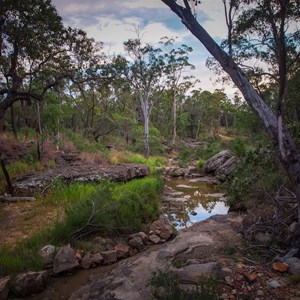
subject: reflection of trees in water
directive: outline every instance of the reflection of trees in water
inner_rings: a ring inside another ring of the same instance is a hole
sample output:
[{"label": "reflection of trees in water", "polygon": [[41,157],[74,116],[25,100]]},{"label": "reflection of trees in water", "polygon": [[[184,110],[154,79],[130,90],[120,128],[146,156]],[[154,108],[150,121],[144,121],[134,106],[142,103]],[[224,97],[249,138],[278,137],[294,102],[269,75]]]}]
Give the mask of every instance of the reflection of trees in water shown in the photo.
[{"label": "reflection of trees in water", "polygon": [[191,220],[190,221],[190,217],[186,210],[185,212],[183,212],[177,213],[175,218],[176,222],[181,227],[186,227]]},{"label": "reflection of trees in water", "polygon": [[201,202],[202,207],[209,213],[213,212],[212,211],[215,207],[218,201],[217,201],[214,199],[209,198],[205,201]]},{"label": "reflection of trees in water", "polygon": [[176,213],[173,217],[174,221],[181,227],[185,227],[190,223],[191,223],[190,215],[201,205],[208,213],[212,213],[216,205],[219,201],[214,198],[208,198],[202,197],[198,199],[192,198],[190,198],[185,204],[185,211]]}]

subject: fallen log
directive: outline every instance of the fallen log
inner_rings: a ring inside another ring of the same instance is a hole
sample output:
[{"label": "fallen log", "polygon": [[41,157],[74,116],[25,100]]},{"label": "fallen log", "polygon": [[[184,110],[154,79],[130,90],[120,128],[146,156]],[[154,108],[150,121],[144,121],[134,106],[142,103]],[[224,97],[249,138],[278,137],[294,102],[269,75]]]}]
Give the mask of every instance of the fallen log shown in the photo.
[{"label": "fallen log", "polygon": [[20,202],[30,201],[34,201],[37,199],[34,197],[22,197],[14,196],[16,197],[8,196],[0,196],[0,202],[17,202],[21,201]]}]

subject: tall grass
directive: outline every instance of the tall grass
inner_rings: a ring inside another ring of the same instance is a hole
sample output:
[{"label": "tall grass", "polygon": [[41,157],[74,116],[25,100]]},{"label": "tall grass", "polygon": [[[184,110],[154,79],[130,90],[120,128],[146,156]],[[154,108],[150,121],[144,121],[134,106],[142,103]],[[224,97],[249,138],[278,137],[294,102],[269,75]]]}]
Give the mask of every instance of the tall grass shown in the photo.
[{"label": "tall grass", "polygon": [[78,183],[67,185],[60,181],[57,181],[45,200],[46,205],[59,207],[61,215],[58,215],[56,220],[52,225],[40,232],[35,233],[26,241],[17,244],[13,247],[4,246],[0,247],[0,276],[6,274],[28,270],[40,270],[43,266],[39,253],[40,249],[47,244],[62,245],[69,242],[74,243],[80,240],[86,240],[90,234],[99,234],[105,236],[123,233],[131,233],[146,229],[147,225],[159,216],[159,195],[163,185],[162,179],[157,177],[150,177],[148,178],[138,179],[122,184],[118,184],[106,181],[97,185],[90,185]]},{"label": "tall grass", "polygon": [[[127,233],[140,230],[149,222],[157,217],[159,213],[159,193],[162,186],[162,181],[154,177],[134,180],[121,185],[109,182],[104,182],[99,185],[90,185],[76,184],[65,188],[60,195],[60,200],[56,199],[55,201],[63,201],[65,208],[65,216],[63,220],[55,223],[51,230],[52,240],[57,243],[61,243],[82,238],[92,233],[97,232],[101,234],[107,235],[119,233]],[[55,197],[58,194],[54,193]]]},{"label": "tall grass", "polygon": [[115,150],[112,150],[110,154],[110,159],[113,164],[126,163],[139,163],[148,165],[150,169],[151,173],[153,173],[158,169],[165,165],[165,158],[161,156],[150,156],[149,158],[145,158],[143,155],[135,153],[128,151],[124,151],[120,152]]}]

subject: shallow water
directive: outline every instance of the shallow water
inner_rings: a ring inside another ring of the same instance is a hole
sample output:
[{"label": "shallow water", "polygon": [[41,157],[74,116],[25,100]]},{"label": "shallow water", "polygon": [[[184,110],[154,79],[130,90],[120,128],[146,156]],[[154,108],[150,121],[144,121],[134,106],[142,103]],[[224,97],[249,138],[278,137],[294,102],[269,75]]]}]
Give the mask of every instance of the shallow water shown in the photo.
[{"label": "shallow water", "polygon": [[202,182],[203,178],[196,178],[192,179],[182,178],[171,178],[166,184],[167,189],[172,192],[174,199],[182,198],[186,199],[180,212],[170,214],[172,221],[176,226],[176,229],[182,229],[190,226],[195,222],[204,220],[216,214],[227,214],[229,207],[226,206],[224,195],[217,192],[215,185],[209,182]]}]

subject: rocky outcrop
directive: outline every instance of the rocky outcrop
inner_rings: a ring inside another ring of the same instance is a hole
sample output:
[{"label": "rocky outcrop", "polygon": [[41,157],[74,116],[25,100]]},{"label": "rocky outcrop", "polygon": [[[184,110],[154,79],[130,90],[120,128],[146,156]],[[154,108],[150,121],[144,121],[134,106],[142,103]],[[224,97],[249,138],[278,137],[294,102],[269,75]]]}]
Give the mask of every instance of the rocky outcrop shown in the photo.
[{"label": "rocky outcrop", "polygon": [[150,171],[148,166],[143,164],[121,164],[119,165],[111,165],[107,166],[99,165],[81,165],[62,167],[27,175],[17,179],[13,183],[15,194],[22,195],[29,195],[35,192],[42,192],[49,187],[51,183],[54,179],[58,178],[67,183],[75,182],[90,183],[98,183],[105,179],[120,182],[124,182],[136,178],[143,177],[149,175]]},{"label": "rocky outcrop", "polygon": [[[142,300],[153,299],[149,284],[149,280],[154,272],[159,269],[163,269],[170,265],[170,262],[174,262],[174,266],[169,267],[170,274],[176,276],[179,280],[180,284],[193,284],[198,283],[200,279],[206,276],[215,276],[225,274],[225,268],[221,263],[217,261],[217,253],[221,251],[229,243],[234,247],[238,247],[241,240],[238,234],[242,220],[241,216],[228,215],[220,217],[211,218],[203,222],[200,222],[185,230],[180,231],[174,239],[158,248],[146,250],[135,256],[122,261],[110,273],[104,280],[99,280],[95,279],[92,283],[85,286],[76,291],[69,299],[71,300],[80,299],[120,299]],[[163,231],[164,225],[169,226],[162,221],[153,224],[153,235],[159,236]],[[196,260],[191,261],[191,257],[199,253]],[[179,263],[175,262],[180,259]]]},{"label": "rocky outcrop", "polygon": [[11,278],[11,276],[7,276],[3,278],[0,278],[0,300],[4,300],[8,298],[7,297],[9,292],[9,286]]},{"label": "rocky outcrop", "polygon": [[229,150],[223,150],[209,159],[206,163],[205,166],[205,171],[207,174],[211,174],[216,176],[218,180],[224,181],[224,180],[234,172],[238,165],[239,161],[238,157],[233,156]]}]

